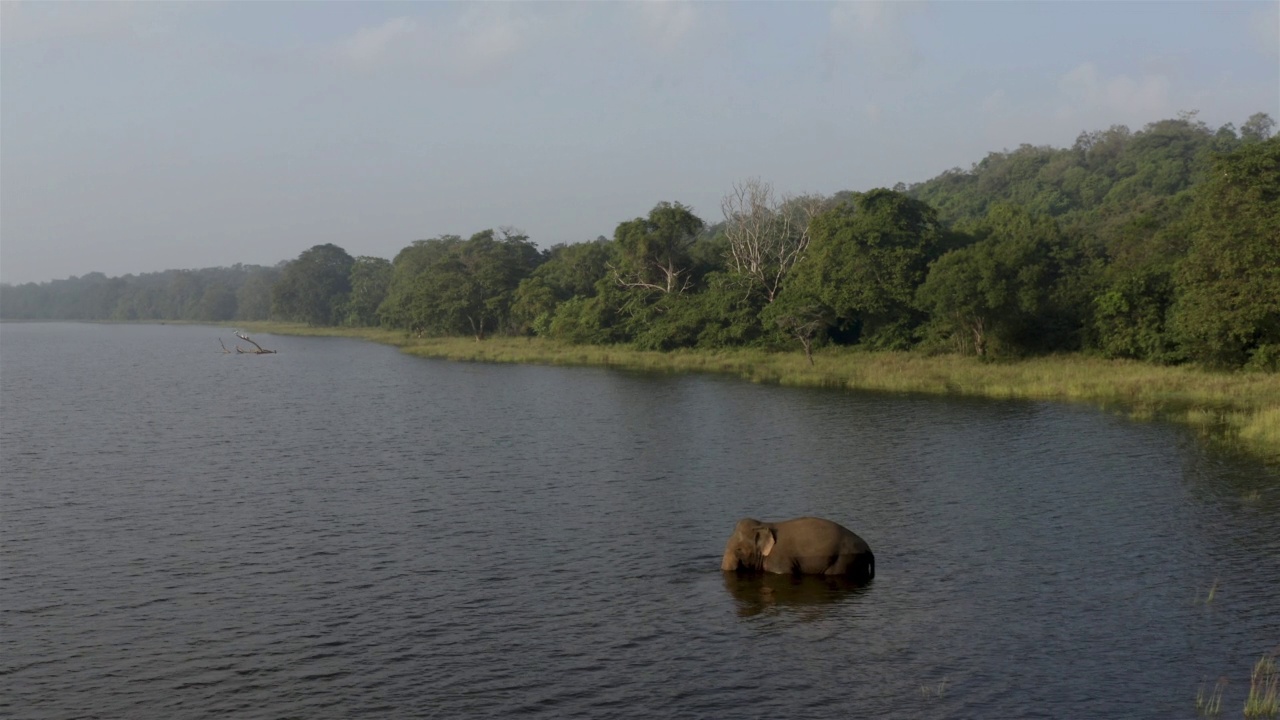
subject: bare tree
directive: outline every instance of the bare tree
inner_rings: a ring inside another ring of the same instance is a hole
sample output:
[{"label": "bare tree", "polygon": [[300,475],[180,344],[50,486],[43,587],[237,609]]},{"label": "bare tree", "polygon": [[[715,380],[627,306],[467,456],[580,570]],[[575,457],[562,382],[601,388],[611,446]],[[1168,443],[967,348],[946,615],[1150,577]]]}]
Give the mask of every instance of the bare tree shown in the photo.
[{"label": "bare tree", "polygon": [[[260,345],[245,334],[237,330],[233,330],[233,334],[238,338],[243,340],[253,345],[255,349],[249,350],[244,349],[237,345],[235,347],[236,354],[276,354],[275,350],[264,349]],[[222,341],[220,337],[219,342],[224,353],[229,353],[231,352]]]},{"label": "bare tree", "polygon": [[724,232],[729,242],[729,262],[734,271],[747,277],[764,292],[769,304],[775,299],[787,274],[803,256],[808,246],[810,220],[823,209],[824,199],[817,195],[777,196],[772,185],[756,177],[735,184],[731,193],[722,199],[721,207],[726,223]]}]

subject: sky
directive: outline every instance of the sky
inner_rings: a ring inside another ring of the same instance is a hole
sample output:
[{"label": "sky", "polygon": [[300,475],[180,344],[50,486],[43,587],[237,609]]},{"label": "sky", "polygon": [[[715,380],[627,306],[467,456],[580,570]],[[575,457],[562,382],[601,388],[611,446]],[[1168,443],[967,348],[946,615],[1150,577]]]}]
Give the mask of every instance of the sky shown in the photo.
[{"label": "sky", "polygon": [[1280,2],[541,2],[501,3],[253,2],[32,2],[0,1],[0,282],[20,283],[102,272],[109,275],[244,264],[275,265],[317,244],[336,243],[350,253],[390,258],[414,240],[509,226],[523,231],[541,247],[593,239],[665,201],[683,202],[709,223],[721,220],[720,200],[738,182],[758,176],[781,193],[830,193],[918,182],[1021,144],[1069,146],[1082,131],[1143,125],[1191,111],[1213,128],[1263,111],[1280,120]]}]

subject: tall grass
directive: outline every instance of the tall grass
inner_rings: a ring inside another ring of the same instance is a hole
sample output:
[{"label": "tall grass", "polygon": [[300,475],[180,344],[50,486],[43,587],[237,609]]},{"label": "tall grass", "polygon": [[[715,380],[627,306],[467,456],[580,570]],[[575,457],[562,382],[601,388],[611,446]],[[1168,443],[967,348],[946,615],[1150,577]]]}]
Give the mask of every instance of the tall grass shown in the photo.
[{"label": "tall grass", "polygon": [[1212,718],[1218,717],[1221,713],[1222,699],[1226,684],[1226,679],[1220,679],[1210,693],[1206,695],[1203,686],[1197,692],[1195,703],[1198,714],[1203,717]]},{"label": "tall grass", "polygon": [[248,323],[243,326],[258,333],[357,337],[400,347],[413,355],[469,361],[603,366],[650,372],[710,372],[734,375],[753,382],[907,393],[1079,402],[1123,412],[1137,419],[1165,418],[1192,426],[1205,437],[1235,447],[1268,462],[1280,462],[1280,374],[1211,372],[1192,367],[1164,367],[1134,361],[1108,360],[1078,355],[1060,355],[1009,362],[984,362],[972,357],[936,356],[904,352],[869,352],[847,348],[827,348],[814,354],[812,366],[801,352],[772,352],[756,349],[641,351],[624,347],[571,345],[538,338],[413,338],[402,332],[373,328],[323,328],[265,323]]},{"label": "tall grass", "polygon": [[1273,718],[1280,714],[1280,671],[1277,667],[1276,657],[1263,655],[1255,664],[1251,674],[1249,691],[1244,709],[1244,717],[1249,718]]}]

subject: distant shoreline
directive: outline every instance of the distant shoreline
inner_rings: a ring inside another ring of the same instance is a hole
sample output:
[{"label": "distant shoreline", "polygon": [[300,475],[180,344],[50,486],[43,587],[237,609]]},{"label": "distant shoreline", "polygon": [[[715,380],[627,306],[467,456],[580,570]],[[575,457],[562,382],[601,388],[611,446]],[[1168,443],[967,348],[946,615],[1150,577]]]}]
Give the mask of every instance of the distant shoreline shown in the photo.
[{"label": "distant shoreline", "polygon": [[774,352],[755,349],[641,351],[622,346],[571,345],[540,338],[412,338],[402,331],[377,328],[315,327],[292,323],[246,322],[235,325],[247,331],[282,335],[348,337],[391,345],[415,356],[465,361],[605,367],[656,372],[706,372],[731,375],[757,383],[951,396],[1083,403],[1124,414],[1134,420],[1168,420],[1192,427],[1207,442],[1248,455],[1269,465],[1280,465],[1280,374],[1256,372],[1213,372],[1185,366],[1158,366],[1136,361],[1103,359],[1076,354],[1046,356],[1006,362],[985,362],[969,357],[902,352],[870,352],[849,348],[826,348],[815,353],[812,367],[801,352]]}]

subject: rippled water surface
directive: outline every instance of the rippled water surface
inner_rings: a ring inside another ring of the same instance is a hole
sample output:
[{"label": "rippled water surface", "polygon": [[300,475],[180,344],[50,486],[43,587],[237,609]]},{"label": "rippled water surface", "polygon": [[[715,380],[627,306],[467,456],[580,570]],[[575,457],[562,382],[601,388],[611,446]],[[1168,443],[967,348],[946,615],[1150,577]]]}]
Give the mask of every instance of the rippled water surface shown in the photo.
[{"label": "rippled water surface", "polygon": [[[1280,642],[1280,479],[1273,470],[1207,452],[1176,426],[1133,423],[1092,409],[1048,404],[899,397],[757,386],[722,377],[642,375],[596,369],[466,364],[416,359],[382,346],[341,339],[257,338],[281,354],[258,357],[220,354],[217,327],[3,325],[0,336],[0,715],[26,718],[673,717],[1193,717],[1196,688],[1226,676],[1226,716],[1238,716],[1251,663]],[[877,552],[877,577],[868,587],[726,577],[717,568],[724,541],[739,516],[779,519],[804,514],[830,516],[862,534]]]}]

